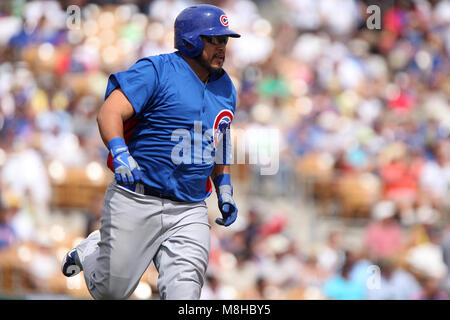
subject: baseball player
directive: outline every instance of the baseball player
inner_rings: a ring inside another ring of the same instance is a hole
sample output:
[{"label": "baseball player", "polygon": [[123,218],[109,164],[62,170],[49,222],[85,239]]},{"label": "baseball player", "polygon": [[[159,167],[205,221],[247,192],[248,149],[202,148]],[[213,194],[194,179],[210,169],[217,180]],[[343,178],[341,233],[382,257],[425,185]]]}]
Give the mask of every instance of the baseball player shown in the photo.
[{"label": "baseball player", "polygon": [[228,17],[220,8],[210,5],[197,5],[185,9],[177,16],[174,27],[176,52],[143,58],[128,70],[112,74],[109,79],[104,102],[97,117],[100,134],[109,151],[108,165],[116,176],[105,192],[100,230],[94,231],[76,247],[67,253],[62,263],[62,272],[66,277],[74,276],[83,270],[87,287],[94,299],[125,299],[133,293],[141,277],[153,260],[159,274],[158,288],[161,299],[199,299],[209,259],[210,231],[205,200],[211,193],[214,184],[222,217],[216,219],[216,223],[225,226],[231,225],[237,217],[238,210],[233,199],[233,190],[230,179],[230,140],[228,135],[236,104],[236,91],[227,73],[222,69],[228,38],[241,36],[228,28]]}]

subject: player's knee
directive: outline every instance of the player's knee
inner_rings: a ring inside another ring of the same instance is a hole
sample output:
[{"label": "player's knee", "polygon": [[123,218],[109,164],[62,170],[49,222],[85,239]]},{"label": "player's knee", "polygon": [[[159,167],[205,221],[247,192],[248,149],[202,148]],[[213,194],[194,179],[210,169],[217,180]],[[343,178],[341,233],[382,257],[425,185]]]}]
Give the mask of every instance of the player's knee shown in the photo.
[{"label": "player's knee", "polygon": [[131,295],[125,292],[109,291],[104,295],[103,300],[124,300],[128,298]]},{"label": "player's knee", "polygon": [[122,300],[127,299],[130,295],[130,293],[124,291],[112,290],[97,290],[93,292],[91,292],[93,296],[96,300]]},{"label": "player's knee", "polygon": [[184,299],[192,300],[196,300],[200,298],[201,290],[204,283],[204,273],[205,273],[203,269],[193,269],[189,271],[183,270],[178,277],[171,279],[165,283],[160,283],[159,290],[160,291],[161,299],[173,300]]},{"label": "player's knee", "polygon": [[121,280],[116,282],[112,281],[107,285],[97,285],[95,289],[91,290],[92,297],[97,300],[123,300],[128,298],[132,294],[133,290],[130,286],[128,282],[125,283],[124,279],[119,279]]},{"label": "player's knee", "polygon": [[177,281],[171,284],[161,292],[161,299],[166,300],[198,300],[200,297],[201,289],[202,285],[200,283],[191,281],[186,281],[180,280],[182,281]]}]

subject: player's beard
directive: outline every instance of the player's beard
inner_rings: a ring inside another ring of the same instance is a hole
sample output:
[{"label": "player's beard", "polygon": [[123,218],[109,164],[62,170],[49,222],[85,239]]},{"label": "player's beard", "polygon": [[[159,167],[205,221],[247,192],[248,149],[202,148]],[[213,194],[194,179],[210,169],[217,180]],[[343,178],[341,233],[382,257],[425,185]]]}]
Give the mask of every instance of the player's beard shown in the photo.
[{"label": "player's beard", "polygon": [[[216,67],[211,64],[211,62],[204,58],[202,54],[199,54],[195,59],[197,62],[211,74],[217,73],[221,72],[223,66]],[[225,57],[223,57],[222,65],[225,61]],[[211,61],[215,58],[215,54],[211,59]]]}]

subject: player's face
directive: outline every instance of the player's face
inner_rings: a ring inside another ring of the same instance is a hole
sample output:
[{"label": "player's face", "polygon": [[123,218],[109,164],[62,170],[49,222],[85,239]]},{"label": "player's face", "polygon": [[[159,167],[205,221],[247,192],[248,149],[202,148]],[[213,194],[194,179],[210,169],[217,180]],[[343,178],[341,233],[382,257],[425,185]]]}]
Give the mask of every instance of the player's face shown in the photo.
[{"label": "player's face", "polygon": [[202,40],[204,45],[204,48],[199,58],[200,64],[211,72],[216,72],[220,71],[225,61],[226,45],[228,41],[228,36],[212,36],[210,37],[202,36]]}]

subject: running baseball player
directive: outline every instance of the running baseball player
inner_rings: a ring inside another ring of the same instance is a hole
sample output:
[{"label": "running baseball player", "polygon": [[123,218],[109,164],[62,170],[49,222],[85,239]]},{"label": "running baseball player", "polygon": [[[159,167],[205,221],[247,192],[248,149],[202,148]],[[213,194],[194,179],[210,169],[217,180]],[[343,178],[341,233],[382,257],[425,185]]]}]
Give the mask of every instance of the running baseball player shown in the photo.
[{"label": "running baseball player", "polygon": [[222,217],[216,219],[216,223],[227,227],[236,221],[238,210],[233,199],[233,190],[230,179],[230,148],[229,130],[236,104],[236,91],[227,73],[222,69],[229,37],[239,38],[239,34],[229,29],[227,16],[220,8],[210,5],[197,5],[185,9],[177,16],[174,27],[176,52],[143,58],[128,70],[112,74],[109,79],[104,102],[97,117],[100,134],[109,151],[108,165],[116,176],[105,192],[100,230],[93,232],[76,247],[67,253],[62,263],[62,272],[67,278],[83,271],[88,290],[94,299],[125,299],[133,293],[144,272],[153,260],[159,274],[158,288],[161,299],[199,299],[209,259],[210,231],[205,200],[211,193],[214,184]]}]

